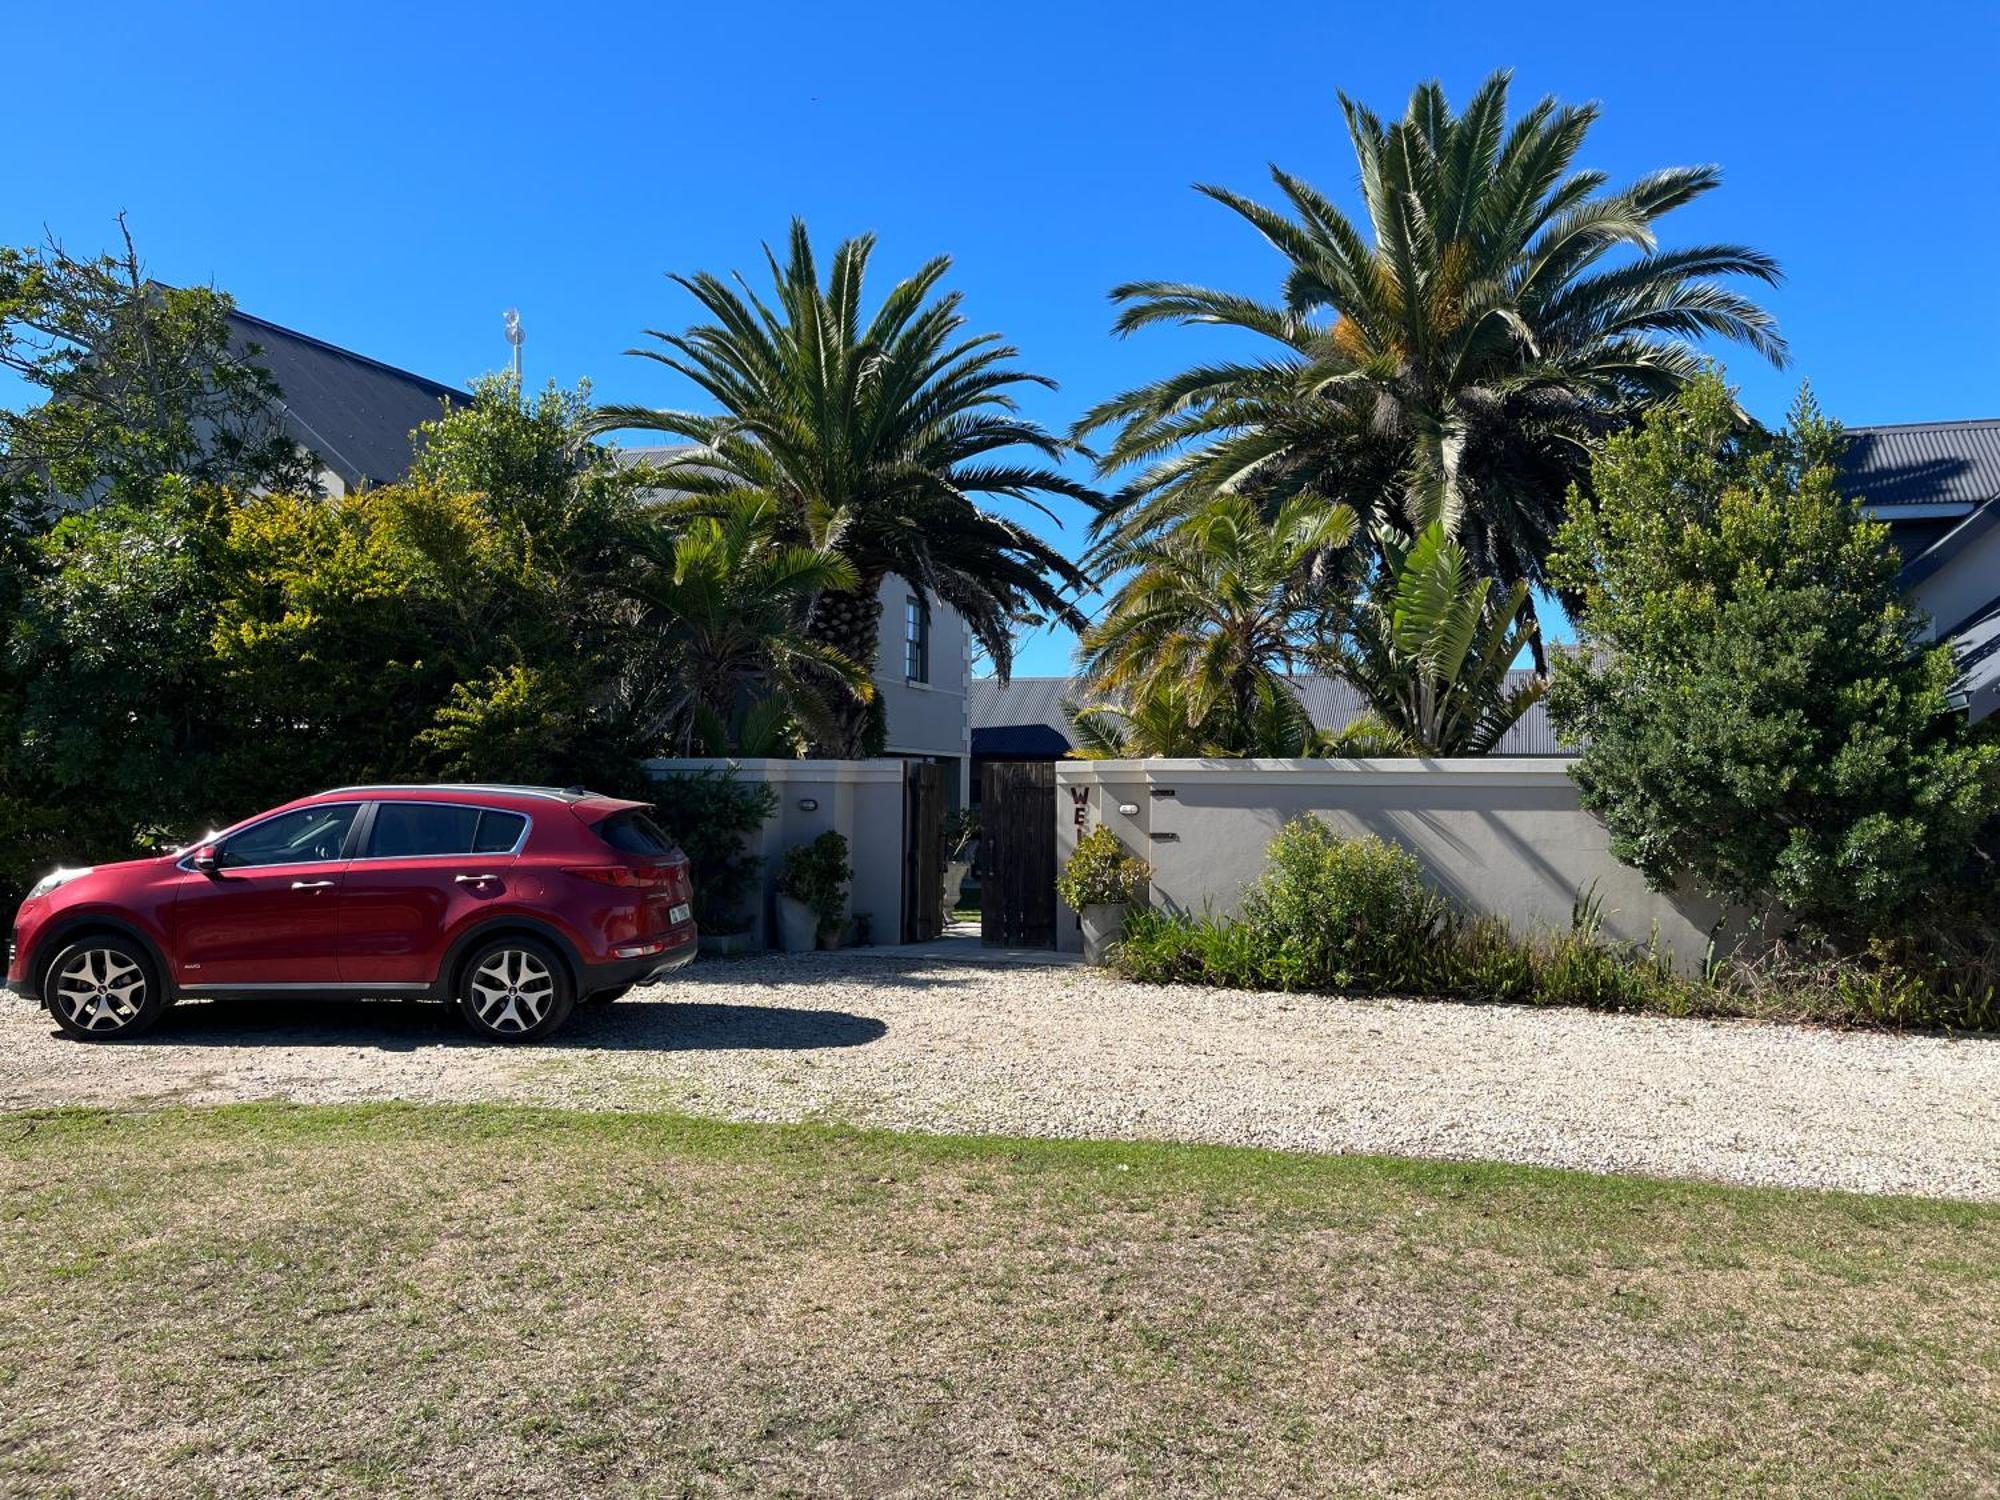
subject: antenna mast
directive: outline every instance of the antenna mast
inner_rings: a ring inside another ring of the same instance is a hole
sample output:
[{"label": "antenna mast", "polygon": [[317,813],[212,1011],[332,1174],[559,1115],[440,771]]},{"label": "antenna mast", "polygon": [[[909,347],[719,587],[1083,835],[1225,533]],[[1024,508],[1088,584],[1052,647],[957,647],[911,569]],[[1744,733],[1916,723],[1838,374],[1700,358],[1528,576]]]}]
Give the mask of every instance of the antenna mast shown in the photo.
[{"label": "antenna mast", "polygon": [[504,314],[505,338],[512,348],[511,365],[513,379],[518,388],[522,375],[522,346],[526,337],[518,308],[508,308]]}]

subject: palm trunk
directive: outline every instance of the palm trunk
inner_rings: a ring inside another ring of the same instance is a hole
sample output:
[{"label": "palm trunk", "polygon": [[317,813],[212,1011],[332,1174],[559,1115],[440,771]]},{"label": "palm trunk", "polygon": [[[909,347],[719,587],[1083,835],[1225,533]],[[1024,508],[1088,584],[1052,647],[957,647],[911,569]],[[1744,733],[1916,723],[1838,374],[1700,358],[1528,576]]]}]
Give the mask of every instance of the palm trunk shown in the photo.
[{"label": "palm trunk", "polygon": [[[880,646],[882,610],[879,594],[886,571],[878,567],[863,570],[855,589],[823,592],[815,602],[808,626],[809,637],[836,650],[867,671],[873,672]],[[835,734],[824,742],[816,741],[808,747],[812,755],[833,758],[860,758],[879,746],[869,746],[871,724],[878,720],[870,705],[855,697],[843,696],[835,711]]]}]

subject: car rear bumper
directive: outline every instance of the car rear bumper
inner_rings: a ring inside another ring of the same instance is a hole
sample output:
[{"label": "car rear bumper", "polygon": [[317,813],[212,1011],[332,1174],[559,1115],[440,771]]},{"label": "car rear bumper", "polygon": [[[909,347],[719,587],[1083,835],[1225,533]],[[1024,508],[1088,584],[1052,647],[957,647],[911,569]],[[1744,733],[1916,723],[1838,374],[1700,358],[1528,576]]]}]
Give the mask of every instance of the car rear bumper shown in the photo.
[{"label": "car rear bumper", "polygon": [[683,942],[659,953],[605,963],[583,965],[583,993],[591,993],[645,983],[686,966],[697,956],[699,945],[698,933],[691,933]]}]

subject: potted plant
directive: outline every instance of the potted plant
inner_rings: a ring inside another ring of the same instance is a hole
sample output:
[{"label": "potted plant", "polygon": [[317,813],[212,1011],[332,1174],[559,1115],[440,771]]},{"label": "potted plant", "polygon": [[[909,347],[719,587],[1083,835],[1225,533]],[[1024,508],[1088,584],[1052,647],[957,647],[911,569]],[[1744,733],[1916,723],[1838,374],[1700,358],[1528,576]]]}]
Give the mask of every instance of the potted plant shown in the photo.
[{"label": "potted plant", "polygon": [[1112,945],[1121,938],[1127,908],[1139,899],[1150,880],[1150,866],[1127,851],[1108,827],[1100,826],[1082,837],[1056,880],[1057,893],[1081,918],[1086,962],[1101,963]]},{"label": "potted plant", "polygon": [[946,819],[945,830],[947,860],[943,884],[942,921],[948,927],[962,897],[963,885],[971,869],[973,850],[980,836],[980,818],[977,809],[965,808]]},{"label": "potted plant", "polygon": [[830,947],[837,946],[845,921],[848,882],[853,872],[847,861],[848,843],[838,832],[827,831],[805,844],[788,849],[779,870],[777,906],[781,946],[785,952],[811,951],[821,939]]}]

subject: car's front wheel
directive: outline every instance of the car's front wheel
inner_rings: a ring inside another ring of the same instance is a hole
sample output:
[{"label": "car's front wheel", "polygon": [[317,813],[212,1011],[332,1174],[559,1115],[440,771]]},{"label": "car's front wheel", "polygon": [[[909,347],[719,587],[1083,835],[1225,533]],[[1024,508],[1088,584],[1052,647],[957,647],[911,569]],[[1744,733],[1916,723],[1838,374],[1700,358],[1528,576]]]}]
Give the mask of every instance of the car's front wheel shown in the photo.
[{"label": "car's front wheel", "polygon": [[42,999],[64,1033],[81,1040],[104,1041],[136,1036],[152,1026],[166,1007],[165,993],[149,954],[137,943],[121,936],[104,934],[81,937],[58,952],[45,972]]},{"label": "car's front wheel", "polygon": [[463,967],[456,1003],[473,1031],[494,1039],[511,1042],[534,1041],[548,1036],[565,1022],[576,1000],[567,967],[548,946],[528,937],[504,936],[478,946]]}]

